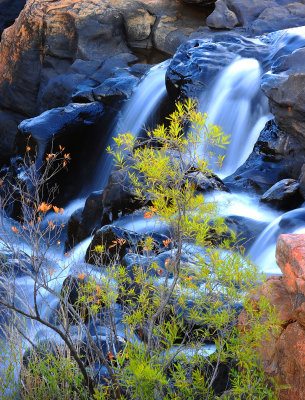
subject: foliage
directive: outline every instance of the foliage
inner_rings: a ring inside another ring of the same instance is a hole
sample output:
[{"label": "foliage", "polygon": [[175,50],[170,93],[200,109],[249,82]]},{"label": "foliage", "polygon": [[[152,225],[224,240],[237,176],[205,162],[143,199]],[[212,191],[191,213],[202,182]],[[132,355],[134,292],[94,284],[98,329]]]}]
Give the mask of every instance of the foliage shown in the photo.
[{"label": "foliage", "polygon": [[[276,399],[276,393],[262,372],[257,353],[261,339],[267,340],[277,326],[277,318],[267,302],[262,300],[259,313],[246,298],[247,294],[261,279],[255,266],[243,254],[243,249],[237,247],[237,239],[218,214],[216,203],[206,200],[198,182],[210,179],[213,174],[213,164],[222,164],[223,156],[216,157],[214,147],[224,148],[230,140],[219,127],[207,123],[206,116],[196,110],[196,104],[190,100],[183,104],[178,103],[176,111],[169,117],[168,127],[162,126],[147,134],[147,139],[134,138],[129,132],[115,137],[116,149],[108,149],[114,157],[118,168],[128,177],[136,198],[146,205],[141,211],[143,218],[168,226],[169,237],[162,242],[167,254],[163,266],[154,259],[157,243],[149,235],[139,243],[130,243],[124,238],[115,239],[108,247],[103,242],[94,247],[95,261],[101,272],[97,278],[81,268],[64,290],[55,290],[54,283],[66,269],[47,263],[48,251],[59,243],[62,226],[59,217],[61,209],[42,197],[45,175],[39,180],[32,164],[28,170],[35,189],[29,192],[20,186],[23,215],[22,228],[18,224],[12,226],[10,234],[27,242],[32,252],[30,268],[21,258],[22,271],[33,281],[33,300],[21,308],[15,300],[17,293],[14,279],[2,275],[0,282],[13,296],[0,300],[0,304],[19,315],[46,327],[62,341],[65,350],[60,355],[34,359],[24,376],[27,390],[24,398],[60,398],[82,398],[84,392],[88,399],[103,400],[116,399],[217,400],[227,387],[235,399]],[[42,291],[55,297],[59,302],[55,317],[41,312],[38,304]],[[237,319],[242,303],[249,316],[249,328],[241,332],[237,328]],[[131,263],[121,263],[120,252],[122,248],[126,249]],[[14,240],[4,240],[3,244],[11,251],[15,244]],[[59,155],[46,156],[47,165],[56,161]],[[64,168],[68,159],[65,155],[60,162]],[[225,378],[221,378],[220,370],[227,370]],[[46,216],[53,210],[55,215],[50,219]],[[72,290],[78,299],[71,301]],[[213,351],[208,352],[207,345],[213,345]],[[102,325],[104,334],[99,335]]]}]

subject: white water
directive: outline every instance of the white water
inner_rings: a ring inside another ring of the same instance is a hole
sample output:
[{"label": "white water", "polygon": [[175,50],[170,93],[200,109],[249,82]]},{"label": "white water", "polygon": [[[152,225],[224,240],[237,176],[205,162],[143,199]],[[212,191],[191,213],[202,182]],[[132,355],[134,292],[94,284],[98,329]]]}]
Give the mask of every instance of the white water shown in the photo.
[{"label": "white water", "polygon": [[[267,100],[260,89],[260,83],[262,72],[259,62],[255,59],[251,58],[238,58],[234,61],[221,72],[211,91],[203,94],[200,100],[200,108],[202,112],[206,112],[208,116],[208,122],[214,124],[221,126],[224,132],[231,135],[230,143],[225,151],[226,156],[224,161],[223,168],[217,173],[221,177],[228,176],[234,172],[248,157],[259,135],[265,124],[271,117],[268,108]],[[223,154],[222,149],[218,152]]]},{"label": "white water", "polygon": [[275,258],[276,243],[279,235],[283,233],[305,233],[305,208],[298,208],[300,209],[293,210],[283,214],[269,224],[257,239],[253,245],[249,252],[253,261],[258,265],[264,273],[271,274],[278,274],[282,272],[276,263]]},{"label": "white water", "polygon": [[[130,132],[137,137],[143,129],[148,128],[146,125],[149,118],[153,116],[157,107],[166,94],[165,78],[166,70],[169,64],[170,60],[167,60],[151,68],[147,74],[141,80],[131,97],[123,108],[118,118],[113,125],[109,134],[109,139],[106,147],[114,145],[114,143],[112,138],[117,136],[120,133]],[[105,150],[101,157],[101,161],[97,169],[98,173],[97,174],[95,186],[99,190],[103,189],[106,185],[113,166],[112,160],[112,156],[108,154]]]}]

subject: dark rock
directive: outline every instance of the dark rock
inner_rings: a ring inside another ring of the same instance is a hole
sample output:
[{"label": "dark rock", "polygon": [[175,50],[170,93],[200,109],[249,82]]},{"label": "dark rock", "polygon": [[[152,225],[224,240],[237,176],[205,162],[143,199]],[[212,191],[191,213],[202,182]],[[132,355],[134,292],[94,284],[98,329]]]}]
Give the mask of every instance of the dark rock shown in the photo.
[{"label": "dark rock", "polygon": [[119,213],[126,214],[131,213],[139,209],[145,205],[145,203],[137,198],[135,191],[130,181],[128,173],[124,171],[116,169],[113,169],[109,177],[108,182],[105,188],[104,187],[103,204],[104,210],[102,220],[102,225],[111,223],[119,217]]},{"label": "dark rock", "polygon": [[287,178],[294,179],[298,179],[305,155],[304,146],[300,140],[292,136],[281,130],[275,121],[272,120],[267,122],[266,126],[260,135],[252,153],[243,165],[237,169],[235,173],[230,176],[225,178],[224,182],[229,189],[233,191],[251,191],[262,195],[272,186],[279,181]]},{"label": "dark rock", "polygon": [[258,17],[251,25],[251,32],[256,35],[268,32],[278,31],[278,30],[291,28],[305,25],[304,24],[305,10],[305,4],[296,1],[286,5],[280,5],[270,6],[264,9],[262,13]]},{"label": "dark rock", "polygon": [[22,115],[11,112],[5,111],[0,109],[0,135],[1,139],[0,144],[0,165],[2,165],[9,162],[10,157],[12,157],[14,153],[14,141],[16,134],[18,130],[18,126],[25,117]]},{"label": "dark rock", "polygon": [[174,248],[174,244],[172,240],[167,236],[163,234],[156,232],[151,231],[153,232],[147,232],[142,236],[141,241],[140,243],[139,241],[138,247],[142,252],[146,253],[146,250],[144,249],[147,238],[151,238],[153,242],[151,251],[156,254],[161,254],[159,253],[165,252]]},{"label": "dark rock", "polygon": [[303,90],[305,83],[305,75],[303,71],[303,67],[305,60],[305,48],[296,50],[291,54],[280,58],[275,62],[270,73],[263,76],[262,83],[262,88],[269,100],[270,107],[280,128],[296,139],[303,140],[305,136],[304,135],[305,121],[304,117],[305,107],[305,100]]},{"label": "dark rock", "polygon": [[125,100],[131,96],[132,92],[138,81],[136,77],[132,75],[127,74],[125,75],[107,79],[99,86],[93,89],[92,93],[95,101],[96,100],[106,104],[113,104],[114,101],[121,100]]},{"label": "dark rock", "polygon": [[67,251],[69,250],[79,243],[86,237],[83,231],[81,224],[83,208],[80,208],[73,212],[68,221],[67,226],[67,240],[65,244],[65,250]]},{"label": "dark rock", "polygon": [[90,194],[90,196],[86,199],[85,206],[75,211],[71,216],[68,222],[67,229],[67,233],[66,250],[69,250],[79,243],[87,237],[93,234],[101,225],[101,219],[103,211],[103,191],[98,191]]},{"label": "dark rock", "polygon": [[[18,153],[24,155],[27,146],[30,146],[31,150],[30,154],[34,155],[37,153],[36,160],[36,164],[38,168],[44,163],[46,157],[46,153],[54,153],[59,151],[59,145],[65,148],[65,152],[70,154],[71,161],[68,163],[69,174],[67,174],[67,168],[63,168],[50,183],[59,185],[60,190],[56,199],[57,202],[63,202],[78,194],[78,192],[83,186],[84,182],[91,182],[90,167],[95,165],[98,156],[100,155],[93,151],[96,150],[96,141],[103,143],[106,139],[101,138],[101,130],[104,122],[103,115],[103,106],[98,102],[93,103],[83,104],[74,103],[62,108],[58,108],[47,111],[37,117],[23,121],[19,126],[19,130],[16,136],[16,146]],[[82,167],[86,164],[86,168]]]},{"label": "dark rock", "polygon": [[[134,232],[111,225],[104,226],[96,232],[93,239],[86,252],[85,259],[86,262],[96,265],[102,265],[107,266],[116,262],[118,262],[128,253],[130,249],[136,249],[137,243],[141,240],[141,236]],[[103,246],[100,252],[95,250],[96,246]]]},{"label": "dark rock", "polygon": [[200,38],[191,40],[179,47],[167,70],[166,77],[166,84],[169,95],[175,98],[200,97],[204,89],[207,89],[213,82],[218,73],[235,59],[237,55],[244,57],[249,57],[256,58],[261,61],[265,59],[268,51],[268,46],[262,43],[260,44],[242,36],[237,33],[216,33],[213,35],[207,35],[205,39]]},{"label": "dark rock", "polygon": [[[74,314],[74,312],[80,317],[83,321],[87,321],[89,313],[88,304],[80,301],[81,296],[85,294],[84,288],[88,280],[88,276],[81,277],[77,277],[69,275],[64,281],[61,290],[61,308],[64,315],[64,319],[68,319],[71,323],[76,322],[77,324],[77,318]],[[74,311],[70,311],[70,305]]]},{"label": "dark rock", "polygon": [[267,223],[262,222],[246,217],[233,215],[225,218],[225,224],[236,234],[237,238],[237,244],[244,247],[246,250],[250,249],[253,244],[260,234],[266,227]]},{"label": "dark rock", "polygon": [[304,199],[301,195],[299,190],[300,184],[296,180],[292,179],[283,179],[271,187],[268,191],[264,193],[260,200],[261,202],[268,203],[272,206],[287,211],[299,207],[302,203]]}]

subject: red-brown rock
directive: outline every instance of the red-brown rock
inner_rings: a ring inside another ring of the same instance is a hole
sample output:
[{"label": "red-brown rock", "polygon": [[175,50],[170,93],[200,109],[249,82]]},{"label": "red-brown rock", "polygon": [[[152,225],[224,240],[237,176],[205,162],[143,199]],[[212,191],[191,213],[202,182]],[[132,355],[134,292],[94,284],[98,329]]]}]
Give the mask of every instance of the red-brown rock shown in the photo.
[{"label": "red-brown rock", "polygon": [[[276,253],[276,259],[279,266],[283,274],[283,283],[286,288],[288,292],[293,293],[303,289],[305,281],[305,234],[284,234],[279,236],[277,244]],[[305,291],[303,293],[305,296]],[[298,278],[298,282],[296,281]]]}]

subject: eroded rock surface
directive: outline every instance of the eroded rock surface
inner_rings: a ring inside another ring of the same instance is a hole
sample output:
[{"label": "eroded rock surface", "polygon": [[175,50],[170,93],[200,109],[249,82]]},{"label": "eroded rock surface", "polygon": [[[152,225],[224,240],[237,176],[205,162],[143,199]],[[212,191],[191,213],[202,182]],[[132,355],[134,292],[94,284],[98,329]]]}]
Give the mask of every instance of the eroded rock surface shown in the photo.
[{"label": "eroded rock surface", "polygon": [[[278,312],[281,320],[281,329],[277,336],[273,337],[272,341],[263,342],[260,350],[260,354],[265,372],[271,377],[276,377],[280,384],[284,385],[288,388],[281,389],[279,395],[279,400],[303,400],[305,397],[305,377],[304,373],[305,369],[305,317],[305,234],[284,234],[279,237],[277,245],[276,254],[277,262],[282,271],[283,276],[272,276],[251,295],[252,300],[257,303],[262,296],[267,297]],[[243,326],[247,319],[243,311],[239,318],[240,326]]]},{"label": "eroded rock surface", "polygon": [[[127,1],[119,0],[64,0],[60,1],[36,0],[29,0],[14,24],[3,32],[0,48],[0,123],[1,153],[12,154],[12,144],[17,125],[22,119],[35,116],[48,109],[65,106],[70,103],[74,93],[88,91],[90,100],[90,92],[108,79],[113,78],[118,69],[126,69],[130,62],[135,62],[136,58],[130,50],[130,46],[141,48],[153,48],[164,52],[173,54],[181,43],[204,22],[208,12],[204,7],[195,8],[172,0]],[[106,86],[91,98],[126,97],[126,92],[130,93],[131,84],[125,83],[110,93]],[[6,0],[2,0],[1,4],[7,4]]]}]

